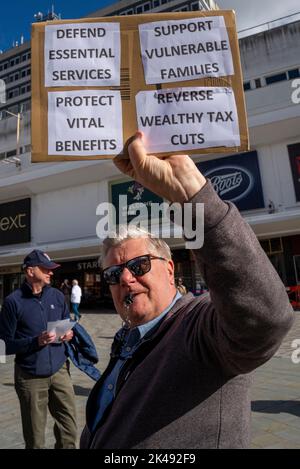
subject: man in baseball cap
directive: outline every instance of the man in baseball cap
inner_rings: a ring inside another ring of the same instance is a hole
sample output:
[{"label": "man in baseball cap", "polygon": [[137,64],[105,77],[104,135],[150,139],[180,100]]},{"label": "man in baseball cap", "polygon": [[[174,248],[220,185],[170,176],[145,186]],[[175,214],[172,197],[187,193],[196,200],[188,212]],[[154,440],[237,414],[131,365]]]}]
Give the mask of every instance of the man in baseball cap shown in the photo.
[{"label": "man in baseball cap", "polygon": [[47,331],[47,323],[54,321],[69,319],[70,314],[62,292],[51,286],[51,278],[55,269],[61,266],[53,262],[47,254],[40,250],[35,249],[26,256],[23,262],[25,280],[21,287],[13,292],[5,299],[0,316],[0,338],[5,341],[7,354],[15,354],[15,387],[20,403],[24,439],[26,448],[45,448],[45,432],[48,406],[55,421],[54,432],[56,441],[55,448],[76,448],[75,396],[69,372],[69,364],[66,357],[64,341],[69,341],[73,336],[72,329],[58,339],[55,333]]},{"label": "man in baseball cap", "polygon": [[57,268],[61,265],[54,262],[53,262],[47,254],[39,250],[35,249],[26,256],[23,263],[23,269],[24,269],[28,267],[41,266],[47,269],[48,269],[52,270]]}]

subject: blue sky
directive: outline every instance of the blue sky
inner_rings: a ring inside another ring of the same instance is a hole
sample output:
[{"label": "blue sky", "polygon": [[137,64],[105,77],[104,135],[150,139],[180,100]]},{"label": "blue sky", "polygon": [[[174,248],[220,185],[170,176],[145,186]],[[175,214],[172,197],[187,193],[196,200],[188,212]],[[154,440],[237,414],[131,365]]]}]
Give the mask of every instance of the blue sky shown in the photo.
[{"label": "blue sky", "polygon": [[[34,14],[40,11],[46,13],[50,10],[53,3],[56,13],[61,13],[63,19],[75,19],[86,15],[116,1],[114,0],[19,0],[5,0],[1,2],[0,15],[0,51],[12,47],[13,41],[19,41],[22,33],[27,41],[30,39],[30,26],[34,19]],[[237,16],[238,31],[239,30],[295,13],[300,11],[300,7],[299,0],[286,0],[282,1],[276,0],[217,0],[220,7],[224,9],[235,9]]]},{"label": "blue sky", "polygon": [[1,2],[0,13],[0,49],[5,50],[12,47],[13,41],[19,41],[23,33],[25,40],[30,40],[30,34],[31,24],[34,20],[34,14],[40,11],[46,13],[51,10],[53,4],[56,13],[61,13],[63,19],[70,19],[82,17],[114,2],[114,0],[52,0],[6,0]]}]

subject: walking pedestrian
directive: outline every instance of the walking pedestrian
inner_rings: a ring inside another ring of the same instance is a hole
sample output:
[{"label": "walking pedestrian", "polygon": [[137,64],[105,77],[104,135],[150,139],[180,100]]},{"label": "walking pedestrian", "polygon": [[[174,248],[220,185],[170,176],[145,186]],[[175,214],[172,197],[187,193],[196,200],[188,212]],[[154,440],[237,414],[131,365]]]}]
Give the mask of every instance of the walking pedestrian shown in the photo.
[{"label": "walking pedestrian", "polygon": [[70,310],[70,303],[71,305],[70,299],[72,287],[70,284],[68,279],[64,279],[63,283],[61,284],[60,289],[63,293],[65,298],[65,301],[67,305],[69,310]]},{"label": "walking pedestrian", "polygon": [[71,300],[72,308],[74,316],[74,320],[78,321],[81,317],[81,315],[78,310],[82,295],[82,291],[76,279],[72,280],[72,285]]},{"label": "walking pedestrian", "polygon": [[187,289],[185,285],[183,284],[183,280],[180,276],[178,279],[177,289],[181,295],[183,295],[187,294]]}]

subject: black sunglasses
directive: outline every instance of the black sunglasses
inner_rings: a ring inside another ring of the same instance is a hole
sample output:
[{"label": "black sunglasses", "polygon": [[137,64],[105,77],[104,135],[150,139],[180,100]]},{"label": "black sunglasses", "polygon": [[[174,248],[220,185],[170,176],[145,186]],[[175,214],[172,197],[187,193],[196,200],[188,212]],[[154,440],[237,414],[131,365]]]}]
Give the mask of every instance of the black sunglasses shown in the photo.
[{"label": "black sunglasses", "polygon": [[154,259],[162,260],[166,261],[166,259],[162,257],[157,256],[153,256],[149,254],[140,256],[131,259],[125,263],[117,265],[114,265],[103,270],[103,275],[106,282],[110,285],[114,285],[120,283],[120,277],[125,267],[135,276],[142,276],[151,270],[151,260],[156,260]]}]

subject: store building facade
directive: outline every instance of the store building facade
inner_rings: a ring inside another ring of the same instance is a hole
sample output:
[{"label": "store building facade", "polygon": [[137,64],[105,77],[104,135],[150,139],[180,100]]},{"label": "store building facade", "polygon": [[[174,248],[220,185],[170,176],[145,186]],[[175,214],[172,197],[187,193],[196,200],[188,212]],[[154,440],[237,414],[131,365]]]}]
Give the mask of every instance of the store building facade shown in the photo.
[{"label": "store building facade", "polygon": [[[300,284],[300,105],[291,100],[293,80],[300,76],[299,48],[300,44],[300,17],[295,16],[280,25],[269,23],[258,31],[244,32],[240,44],[250,135],[251,150],[245,154],[199,156],[194,158],[199,168],[210,179],[221,197],[236,204],[244,217],[250,224],[285,284],[289,286]],[[21,165],[11,164],[0,164],[0,305],[4,297],[20,285],[23,279],[21,268],[22,260],[29,251],[36,248],[44,251],[62,265],[55,274],[54,282],[57,287],[63,280],[76,278],[83,290],[83,300],[86,307],[100,308],[108,298],[108,290],[102,281],[101,272],[98,262],[101,240],[97,235],[97,227],[100,218],[98,206],[110,200],[118,209],[118,195],[127,195],[130,204],[143,203],[147,206],[156,199],[137,184],[122,177],[111,161],[72,162],[55,164],[30,164],[30,111],[26,110],[23,117],[21,138],[24,151],[20,157]],[[171,248],[175,265],[176,278],[182,277],[188,288],[197,294],[201,293],[202,283],[201,274],[181,236],[167,240]],[[0,120],[0,155],[16,149],[14,117]],[[176,0],[168,3],[174,8],[194,8],[196,2],[180,2]],[[138,8],[140,2],[122,2],[122,7]],[[8,61],[7,53],[0,61],[0,74],[8,71],[1,68],[1,60]],[[161,2],[157,9],[166,5]],[[109,10],[104,14],[114,14]]]}]

